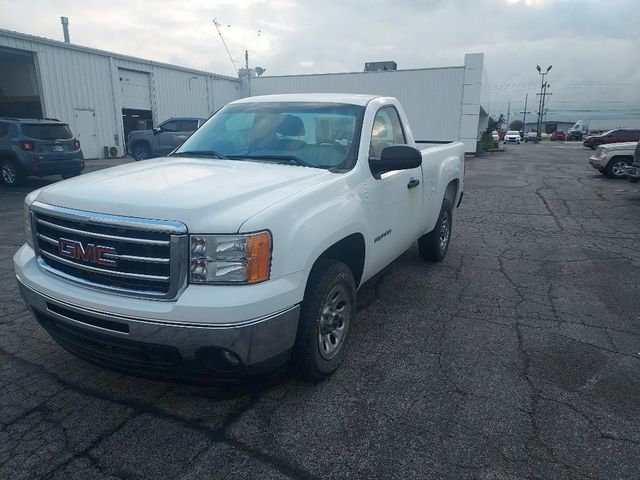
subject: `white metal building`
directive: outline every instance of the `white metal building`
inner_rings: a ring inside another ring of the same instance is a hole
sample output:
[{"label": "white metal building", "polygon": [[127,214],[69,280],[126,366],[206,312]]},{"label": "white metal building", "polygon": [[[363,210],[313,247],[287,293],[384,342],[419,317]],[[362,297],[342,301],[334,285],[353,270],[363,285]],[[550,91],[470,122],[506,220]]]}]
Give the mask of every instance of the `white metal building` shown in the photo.
[{"label": "white metal building", "polygon": [[466,54],[462,66],[406,70],[327,74],[254,77],[239,79],[118,54],[6,30],[0,30],[0,116],[42,117],[55,118],[68,122],[81,143],[85,158],[105,157],[109,148],[115,147],[114,154],[124,154],[125,134],[130,130],[150,127],[172,116],[207,117],[225,104],[242,96],[281,93],[325,92],[379,94],[397,97],[405,108],[416,138],[424,140],[460,140],[465,143],[467,152],[475,152],[478,132],[487,127],[488,93],[483,54]]},{"label": "white metal building", "polygon": [[251,77],[243,82],[243,96],[283,93],[355,93],[394,96],[400,101],[406,112],[416,139],[445,141],[458,140],[465,142],[466,152],[475,152],[479,131],[487,129],[489,92],[484,65],[484,53],[465,54],[463,66],[404,70],[280,76]]},{"label": "white metal building", "polygon": [[104,147],[116,147],[118,156],[124,154],[125,119],[130,120],[138,127],[147,128],[172,116],[193,116],[206,118],[216,110],[240,96],[240,83],[238,79],[89,48],[0,29],[0,116],[11,116],[56,118],[67,122],[80,141],[86,158],[104,157]]}]

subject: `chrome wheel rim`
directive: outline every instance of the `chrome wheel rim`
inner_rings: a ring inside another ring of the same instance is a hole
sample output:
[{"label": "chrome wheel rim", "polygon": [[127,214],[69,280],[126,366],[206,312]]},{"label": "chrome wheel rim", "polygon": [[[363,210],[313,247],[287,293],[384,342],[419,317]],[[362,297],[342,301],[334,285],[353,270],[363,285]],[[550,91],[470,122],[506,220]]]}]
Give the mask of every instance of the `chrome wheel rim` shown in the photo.
[{"label": "chrome wheel rim", "polygon": [[623,176],[626,174],[624,173],[625,169],[626,163],[621,161],[618,161],[612,165],[611,170],[614,176]]},{"label": "chrome wheel rim", "polygon": [[7,163],[6,163],[2,165],[2,177],[5,183],[9,184],[10,185],[15,183],[16,179],[16,174],[11,164]]},{"label": "chrome wheel rim", "polygon": [[439,238],[440,250],[443,251],[447,248],[450,236],[449,216],[448,212],[445,212],[442,218],[442,222],[441,222]]},{"label": "chrome wheel rim", "polygon": [[344,285],[335,285],[329,292],[323,301],[318,328],[318,345],[321,356],[325,359],[329,360],[335,357],[341,349],[347,334],[351,312],[351,305],[348,292]]}]

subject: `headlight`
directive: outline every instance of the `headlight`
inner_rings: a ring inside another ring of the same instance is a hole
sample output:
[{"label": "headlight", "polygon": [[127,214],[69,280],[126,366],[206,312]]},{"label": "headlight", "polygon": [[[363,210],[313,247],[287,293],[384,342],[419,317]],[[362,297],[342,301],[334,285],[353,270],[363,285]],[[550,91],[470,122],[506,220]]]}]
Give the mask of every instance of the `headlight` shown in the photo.
[{"label": "headlight", "polygon": [[599,157],[603,157],[607,154],[607,150],[605,148],[599,147],[600,149],[600,151],[595,154]]},{"label": "headlight", "polygon": [[32,224],[30,207],[26,203],[23,205],[24,217],[24,224],[26,239],[27,244],[33,248],[33,237]]},{"label": "headlight", "polygon": [[269,278],[271,263],[271,234],[267,231],[243,235],[190,235],[190,279],[192,284],[251,284],[264,281]]}]

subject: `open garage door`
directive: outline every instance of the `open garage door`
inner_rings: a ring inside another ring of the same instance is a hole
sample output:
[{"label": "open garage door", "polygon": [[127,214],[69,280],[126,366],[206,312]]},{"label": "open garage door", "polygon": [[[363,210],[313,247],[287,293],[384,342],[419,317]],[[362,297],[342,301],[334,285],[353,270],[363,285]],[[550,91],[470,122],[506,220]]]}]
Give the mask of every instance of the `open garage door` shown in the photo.
[{"label": "open garage door", "polygon": [[121,90],[122,114],[125,140],[131,131],[136,130],[149,129],[153,127],[151,103],[150,77],[148,73],[119,68],[119,77]]},{"label": "open garage door", "polygon": [[42,109],[33,54],[25,51],[0,48],[0,94],[0,116],[13,117],[42,118]]},{"label": "open garage door", "polygon": [[151,111],[150,86],[150,81],[149,74],[145,72],[141,72],[123,69],[119,68],[119,72],[121,91],[122,108]]}]

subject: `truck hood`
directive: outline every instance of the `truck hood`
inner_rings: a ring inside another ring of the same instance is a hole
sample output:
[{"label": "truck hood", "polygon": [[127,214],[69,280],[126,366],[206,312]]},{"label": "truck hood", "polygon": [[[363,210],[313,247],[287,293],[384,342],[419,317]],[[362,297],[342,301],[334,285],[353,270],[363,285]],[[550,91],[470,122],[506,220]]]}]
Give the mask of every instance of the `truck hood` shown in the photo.
[{"label": "truck hood", "polygon": [[185,223],[191,232],[202,233],[235,233],[246,220],[260,211],[288,197],[339,175],[322,169],[261,162],[180,157],[176,158],[165,157],[115,167],[83,175],[45,187],[37,195],[36,200],[47,204],[93,212],[153,219],[176,220]]}]

